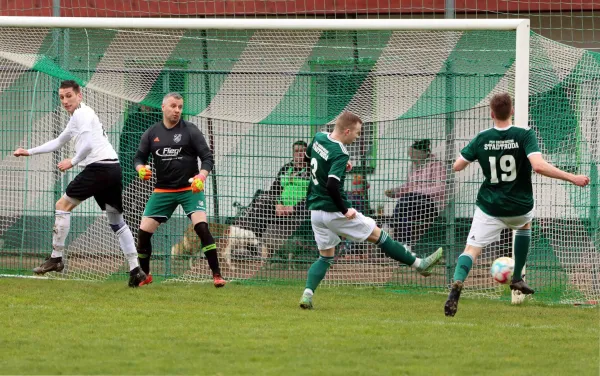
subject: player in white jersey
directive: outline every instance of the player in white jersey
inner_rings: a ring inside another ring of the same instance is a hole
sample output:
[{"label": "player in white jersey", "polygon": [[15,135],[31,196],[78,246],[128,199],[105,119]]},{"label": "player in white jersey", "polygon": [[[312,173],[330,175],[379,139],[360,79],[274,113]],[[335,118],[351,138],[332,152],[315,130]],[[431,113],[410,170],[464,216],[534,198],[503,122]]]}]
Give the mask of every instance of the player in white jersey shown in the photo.
[{"label": "player in white jersey", "polygon": [[77,165],[83,169],[68,186],[64,195],[55,204],[55,222],[53,234],[52,255],[32,271],[37,274],[44,274],[51,271],[61,272],[64,268],[62,257],[66,239],[70,229],[70,216],[73,209],[83,201],[93,196],[100,207],[105,212],[111,228],[117,235],[122,249],[130,267],[129,287],[136,287],[147,277],[139,267],[134,238],[122,215],[122,171],[115,151],[109,141],[98,117],[92,108],[83,103],[81,89],[75,81],[69,80],[62,82],[59,89],[59,97],[64,108],[71,116],[65,130],[56,138],[40,146],[26,150],[20,147],[13,153],[16,157],[47,153],[57,150],[73,138],[75,145],[75,157],[60,162],[57,167],[63,172]]}]

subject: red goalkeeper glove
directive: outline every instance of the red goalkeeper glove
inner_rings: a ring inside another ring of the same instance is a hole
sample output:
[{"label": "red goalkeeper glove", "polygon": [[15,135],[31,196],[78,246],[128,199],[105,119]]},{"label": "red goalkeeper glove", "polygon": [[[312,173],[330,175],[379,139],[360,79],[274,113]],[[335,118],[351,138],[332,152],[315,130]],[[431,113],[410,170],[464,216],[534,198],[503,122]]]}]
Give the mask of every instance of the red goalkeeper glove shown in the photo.
[{"label": "red goalkeeper glove", "polygon": [[192,192],[194,193],[198,193],[203,191],[204,189],[204,183],[206,179],[206,177],[202,174],[198,174],[191,179],[191,184]]}]

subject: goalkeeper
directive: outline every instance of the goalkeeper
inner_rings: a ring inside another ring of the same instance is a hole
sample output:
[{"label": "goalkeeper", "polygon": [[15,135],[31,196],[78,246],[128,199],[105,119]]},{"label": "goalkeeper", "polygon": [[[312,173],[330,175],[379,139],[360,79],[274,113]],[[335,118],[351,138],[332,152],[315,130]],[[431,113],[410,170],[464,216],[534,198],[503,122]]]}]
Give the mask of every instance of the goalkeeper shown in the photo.
[{"label": "goalkeeper", "polygon": [[[145,131],[134,159],[134,166],[140,178],[148,181],[153,173],[147,164],[149,155],[152,154],[156,175],[155,188],[146,205],[138,234],[137,248],[140,266],[148,276],[139,286],[151,283],[150,260],[152,252],[151,237],[160,225],[168,220],[177,207],[181,205],[185,213],[191,220],[195,231],[202,243],[202,248],[212,272],[215,287],[223,287],[226,282],[221,276],[214,238],[208,228],[205,204],[204,183],[214,164],[212,154],[201,131],[194,124],[184,121],[181,117],[184,101],[179,93],[169,93],[163,99],[162,106],[163,120],[155,124]],[[198,157],[201,161],[200,171],[198,171]]]}]

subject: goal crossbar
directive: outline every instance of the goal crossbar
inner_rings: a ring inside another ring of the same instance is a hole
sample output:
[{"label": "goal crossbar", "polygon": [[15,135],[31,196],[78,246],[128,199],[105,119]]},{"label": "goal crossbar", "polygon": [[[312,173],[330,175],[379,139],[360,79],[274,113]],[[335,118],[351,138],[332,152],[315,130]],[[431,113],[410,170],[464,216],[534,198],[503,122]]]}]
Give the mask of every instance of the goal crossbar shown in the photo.
[{"label": "goal crossbar", "polygon": [[0,20],[0,27],[45,28],[113,29],[154,29],[221,30],[327,30],[350,31],[462,31],[485,30],[516,30],[515,83],[515,124],[528,125],[529,67],[529,53],[530,21],[526,19],[387,19],[253,19],[229,18],[113,18],[2,16]]},{"label": "goal crossbar", "polygon": [[1,16],[0,21],[0,27],[37,27],[60,28],[111,28],[144,29],[204,29],[247,30],[265,29],[286,30],[456,30],[516,30],[520,26],[525,25],[529,27],[529,19],[499,19],[495,20],[475,19],[359,19],[260,19],[220,18],[216,19],[208,18],[185,18],[181,19],[165,18],[99,18],[77,17],[37,17],[15,16]]}]

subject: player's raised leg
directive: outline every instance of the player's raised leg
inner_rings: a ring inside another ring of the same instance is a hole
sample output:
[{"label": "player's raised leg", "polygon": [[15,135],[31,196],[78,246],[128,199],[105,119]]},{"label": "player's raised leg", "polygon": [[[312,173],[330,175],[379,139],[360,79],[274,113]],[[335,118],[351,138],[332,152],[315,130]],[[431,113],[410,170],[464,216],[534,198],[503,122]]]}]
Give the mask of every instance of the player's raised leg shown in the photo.
[{"label": "player's raised leg", "polygon": [[64,263],[62,257],[66,239],[70,230],[70,218],[72,210],[79,204],[79,201],[71,199],[65,195],[56,202],[55,209],[55,222],[53,230],[52,244],[53,250],[50,256],[39,266],[33,269],[34,274],[42,275],[50,271],[61,272],[64,268]]},{"label": "player's raised leg", "polygon": [[[443,250],[441,247],[427,257],[423,259],[417,257],[405,246],[391,238],[388,233],[375,226],[369,236],[366,240],[377,245],[388,257],[414,268],[423,276],[429,276],[433,267],[443,258]],[[361,215],[357,220],[370,221],[374,221],[370,218]]]}]

